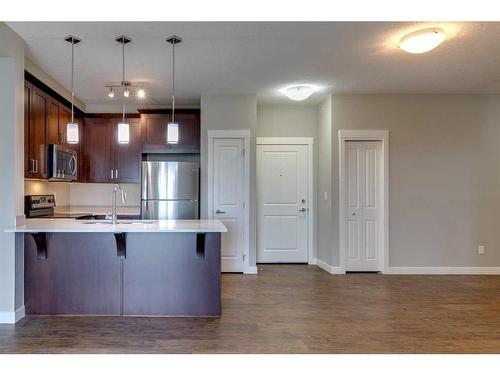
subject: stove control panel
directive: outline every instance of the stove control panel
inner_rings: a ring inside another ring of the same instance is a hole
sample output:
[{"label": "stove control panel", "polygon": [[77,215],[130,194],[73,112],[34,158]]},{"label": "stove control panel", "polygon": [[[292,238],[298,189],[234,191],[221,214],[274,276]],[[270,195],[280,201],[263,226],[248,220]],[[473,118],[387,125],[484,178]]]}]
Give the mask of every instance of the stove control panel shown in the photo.
[{"label": "stove control panel", "polygon": [[55,207],[55,199],[54,195],[27,195],[29,196],[25,196],[25,209],[29,210],[38,209],[52,208]]}]

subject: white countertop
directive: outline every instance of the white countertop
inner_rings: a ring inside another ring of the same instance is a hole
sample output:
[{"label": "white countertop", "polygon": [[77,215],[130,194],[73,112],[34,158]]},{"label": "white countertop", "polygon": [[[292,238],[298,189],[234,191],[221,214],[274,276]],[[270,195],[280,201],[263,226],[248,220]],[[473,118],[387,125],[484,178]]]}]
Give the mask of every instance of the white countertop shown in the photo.
[{"label": "white countertop", "polygon": [[97,233],[108,232],[112,233],[131,232],[157,232],[192,232],[190,233],[217,232],[221,233],[227,232],[227,228],[218,220],[121,220],[122,223],[115,224],[105,223],[88,223],[92,221],[69,219],[28,219],[18,224],[15,228],[5,230],[6,232],[37,233]]},{"label": "white countertop", "polygon": [[[78,214],[82,214],[104,215],[108,214],[112,212],[111,206],[56,206],[54,210],[56,213],[67,214],[71,214],[73,215]],[[140,206],[117,206],[117,214],[122,215],[140,215],[141,213]]]}]

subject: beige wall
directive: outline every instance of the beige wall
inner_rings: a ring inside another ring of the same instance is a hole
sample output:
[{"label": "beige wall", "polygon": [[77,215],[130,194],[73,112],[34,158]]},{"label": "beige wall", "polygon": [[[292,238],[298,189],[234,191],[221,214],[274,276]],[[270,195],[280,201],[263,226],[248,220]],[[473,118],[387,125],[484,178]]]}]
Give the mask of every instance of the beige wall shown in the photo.
[{"label": "beige wall", "polygon": [[4,233],[5,229],[14,227],[16,220],[16,215],[23,215],[23,191],[24,119],[24,41],[4,23],[0,21],[0,168],[2,172],[0,176],[0,316],[0,323],[12,323],[15,318],[15,311],[22,307],[24,298],[23,293],[23,236],[11,233]]},{"label": "beige wall", "polygon": [[318,111],[316,106],[297,105],[259,105],[257,108],[257,137],[312,137],[316,138],[317,132]]},{"label": "beige wall", "polygon": [[333,264],[332,254],[332,242],[334,237],[332,235],[333,228],[332,215],[332,126],[331,103],[331,96],[329,96],[318,106],[318,110],[317,151],[317,172],[318,176],[317,181],[317,253],[317,258],[328,264]]},{"label": "beige wall", "polygon": [[[389,261],[391,266],[500,266],[500,233],[498,227],[500,213],[500,95],[335,95],[332,98],[332,123],[333,235],[332,264],[338,265],[339,254],[338,231],[339,218],[338,189],[338,129],[388,129],[390,133],[389,164],[390,179],[389,183],[390,245]],[[479,244],[486,246],[486,254],[481,256],[476,253]]]}]

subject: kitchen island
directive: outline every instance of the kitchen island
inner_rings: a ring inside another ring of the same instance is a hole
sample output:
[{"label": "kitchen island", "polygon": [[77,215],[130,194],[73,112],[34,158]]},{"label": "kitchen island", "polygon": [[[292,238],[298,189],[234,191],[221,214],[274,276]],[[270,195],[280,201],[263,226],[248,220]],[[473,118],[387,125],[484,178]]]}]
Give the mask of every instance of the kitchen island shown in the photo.
[{"label": "kitchen island", "polygon": [[27,314],[146,316],[221,316],[220,268],[221,264],[221,233],[226,232],[226,228],[219,220],[123,220],[115,224],[98,220],[80,221],[72,219],[28,219],[16,226],[11,232],[24,233],[25,240],[24,251],[25,308]]}]

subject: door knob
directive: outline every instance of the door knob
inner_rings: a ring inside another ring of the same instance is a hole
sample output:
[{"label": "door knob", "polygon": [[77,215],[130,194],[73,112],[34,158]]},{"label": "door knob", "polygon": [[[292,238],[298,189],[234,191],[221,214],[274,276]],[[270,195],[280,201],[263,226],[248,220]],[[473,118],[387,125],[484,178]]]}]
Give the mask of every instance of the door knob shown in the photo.
[{"label": "door knob", "polygon": [[306,208],[302,208],[302,209],[297,210],[300,212],[305,212],[308,210]]},{"label": "door knob", "polygon": [[218,209],[216,210],[216,214],[224,214],[227,212],[223,211],[222,211]]}]

